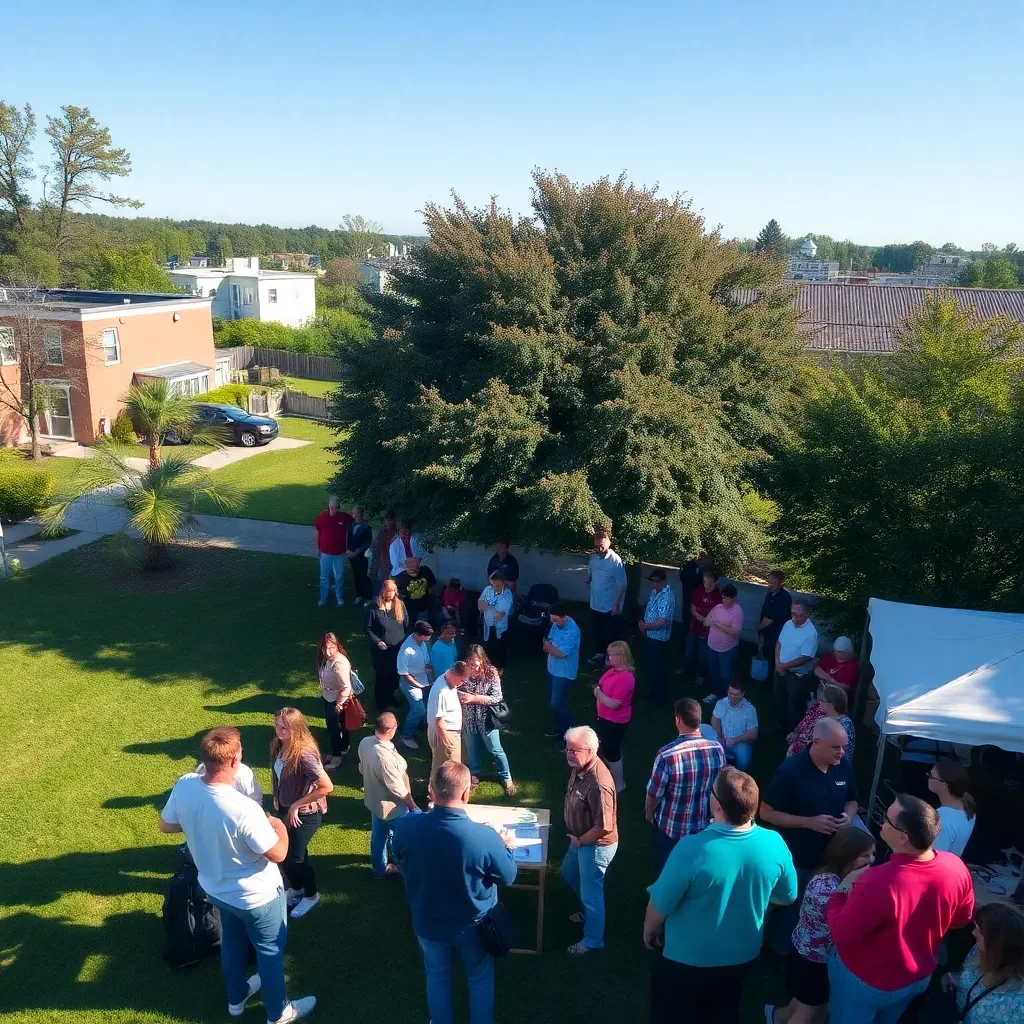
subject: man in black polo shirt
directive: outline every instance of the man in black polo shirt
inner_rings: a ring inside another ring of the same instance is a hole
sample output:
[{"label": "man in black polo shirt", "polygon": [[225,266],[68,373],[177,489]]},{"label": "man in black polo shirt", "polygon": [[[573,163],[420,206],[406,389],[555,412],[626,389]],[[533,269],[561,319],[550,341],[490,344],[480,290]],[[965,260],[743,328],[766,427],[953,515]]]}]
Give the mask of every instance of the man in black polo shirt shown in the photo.
[{"label": "man in black polo shirt", "polygon": [[785,760],[776,772],[763,797],[760,809],[761,820],[779,831],[791,852],[798,877],[799,893],[793,906],[778,910],[769,932],[769,940],[775,951],[785,956],[791,947],[791,934],[797,920],[803,892],[811,876],[821,867],[825,849],[831,837],[838,829],[851,824],[856,816],[858,804],[854,776],[849,762],[843,758],[847,741],[846,731],[839,722],[829,718],[821,718],[815,726],[811,745],[804,751]]}]

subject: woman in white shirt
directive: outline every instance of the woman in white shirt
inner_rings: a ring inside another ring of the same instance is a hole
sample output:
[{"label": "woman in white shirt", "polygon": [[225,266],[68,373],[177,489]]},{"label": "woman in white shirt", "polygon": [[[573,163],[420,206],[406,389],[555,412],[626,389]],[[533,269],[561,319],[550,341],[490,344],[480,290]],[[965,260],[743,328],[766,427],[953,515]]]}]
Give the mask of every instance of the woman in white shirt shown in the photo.
[{"label": "woman in white shirt", "polygon": [[324,768],[329,771],[339,767],[350,748],[349,731],[345,728],[343,715],[338,711],[353,694],[351,679],[351,660],[333,632],[327,632],[323,637],[318,649],[316,666],[326,726],[330,740],[331,756],[323,760]]},{"label": "woman in white shirt", "polygon": [[477,608],[481,611],[482,634],[486,654],[501,676],[505,666],[509,623],[514,605],[514,595],[501,574],[496,571],[489,576],[489,584],[481,593]]},{"label": "woman in white shirt", "polygon": [[928,780],[928,788],[938,798],[940,805],[938,809],[940,828],[933,849],[937,851],[945,851],[961,856],[972,834],[975,822],[976,803],[967,789],[969,781],[968,772],[960,762],[942,758],[932,767]]}]

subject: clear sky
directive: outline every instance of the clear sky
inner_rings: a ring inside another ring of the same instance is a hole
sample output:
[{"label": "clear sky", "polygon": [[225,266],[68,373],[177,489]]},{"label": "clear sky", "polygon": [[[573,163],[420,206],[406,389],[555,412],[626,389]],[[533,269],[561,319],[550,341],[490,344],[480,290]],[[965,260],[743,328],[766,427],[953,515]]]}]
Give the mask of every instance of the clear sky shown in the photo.
[{"label": "clear sky", "polygon": [[144,215],[334,227],[345,212],[362,213],[397,233],[422,231],[418,212],[426,201],[446,202],[453,189],[475,204],[496,195],[505,208],[529,211],[531,168],[558,169],[581,181],[626,171],[634,181],[686,193],[707,219],[730,236],[752,236],[774,215],[792,236],[812,230],[869,244],[920,239],[978,247],[983,241],[1024,243],[1024,138],[1020,83],[1024,13],[1023,0],[891,0],[857,4],[774,0],[582,2],[575,0],[309,0],[299,3],[228,0],[206,4],[51,1],[44,6],[11,0],[2,22],[6,41],[0,67],[0,99],[32,104],[41,120],[64,102],[87,106],[133,156],[133,176],[114,188],[145,201]]}]

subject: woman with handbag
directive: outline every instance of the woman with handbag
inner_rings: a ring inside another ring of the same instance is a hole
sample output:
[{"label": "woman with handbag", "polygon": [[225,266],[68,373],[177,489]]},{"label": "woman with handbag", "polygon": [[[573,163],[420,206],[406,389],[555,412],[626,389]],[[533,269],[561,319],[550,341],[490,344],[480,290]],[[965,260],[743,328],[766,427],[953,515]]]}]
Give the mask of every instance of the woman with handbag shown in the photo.
[{"label": "woman with handbag", "polygon": [[318,747],[301,712],[292,706],[280,709],[275,719],[275,735],[270,747],[270,758],[274,809],[280,811],[285,821],[288,837],[288,850],[281,867],[286,883],[286,896],[291,918],[301,918],[321,902],[314,870],[307,853],[308,846],[321,823],[327,808],[326,796],[333,790],[333,784],[325,772]]},{"label": "woman with handbag", "polygon": [[[965,959],[959,973],[948,973],[942,977],[942,996],[936,995],[934,1003],[944,1003],[942,1010],[935,1004],[934,1015],[924,1018],[938,1023],[961,1021],[967,1024],[1016,1024],[1024,1019],[1024,910],[1014,905],[995,902],[977,908],[974,917],[975,925],[973,935],[977,943]],[[930,999],[926,1009],[932,1010],[934,1005]]]},{"label": "woman with handbag", "polygon": [[369,641],[375,676],[374,689],[374,700],[378,713],[396,705],[395,694],[399,685],[397,666],[398,654],[410,629],[409,617],[406,607],[398,595],[398,589],[394,579],[389,578],[384,581],[378,594],[367,611],[365,631]]},{"label": "woman with handbag", "polygon": [[332,771],[341,765],[350,748],[349,731],[340,712],[346,702],[353,694],[351,661],[334,633],[329,632],[324,634],[317,651],[316,667],[326,726],[330,741],[331,755],[323,761],[326,770]]},{"label": "woman with handbag", "polygon": [[606,765],[615,783],[617,793],[625,789],[623,766],[622,743],[630,721],[632,712],[632,701],[635,690],[635,664],[628,644],[623,641],[613,641],[607,648],[608,669],[603,673],[593,691],[597,704],[597,731],[600,745],[598,753]]},{"label": "woman with handbag", "polygon": [[511,776],[508,759],[501,744],[500,729],[509,711],[503,697],[500,675],[481,645],[473,644],[468,647],[465,658],[467,669],[466,681],[457,691],[463,707],[463,744],[469,764],[472,787],[479,785],[483,747],[487,749],[495,759],[499,776],[507,796],[515,795],[516,787]]}]

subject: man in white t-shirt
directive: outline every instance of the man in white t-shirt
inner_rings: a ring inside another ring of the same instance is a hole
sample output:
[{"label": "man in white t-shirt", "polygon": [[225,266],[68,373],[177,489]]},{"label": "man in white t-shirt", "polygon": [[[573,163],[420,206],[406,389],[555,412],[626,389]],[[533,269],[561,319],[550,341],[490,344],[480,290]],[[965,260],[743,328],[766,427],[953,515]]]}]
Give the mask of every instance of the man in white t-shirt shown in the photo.
[{"label": "man in white t-shirt", "polygon": [[[266,815],[254,801],[236,790],[233,783],[243,756],[239,731],[231,726],[211,730],[203,739],[200,752],[205,774],[190,773],[177,781],[159,818],[159,831],[168,834],[183,833],[198,871],[198,881],[221,914],[222,934],[221,947],[222,967],[227,989],[229,1015],[240,1017],[249,998],[262,989],[269,1024],[285,1024],[306,1016],[315,1007],[315,996],[288,1002],[285,985],[283,958],[287,935],[287,911],[281,874],[278,866],[287,855],[288,839],[284,822]],[[259,973],[245,978],[249,943],[256,949]]]},{"label": "man in white t-shirt", "polygon": [[427,701],[427,715],[428,737],[432,752],[432,772],[441,764],[448,760],[461,761],[462,706],[456,689],[465,682],[467,671],[465,662],[457,661],[434,683]]},{"label": "man in white t-shirt", "polygon": [[627,582],[625,568],[621,558],[611,547],[610,535],[607,530],[599,530],[594,533],[594,552],[589,558],[586,582],[590,587],[590,605],[596,650],[589,660],[593,663],[601,663],[605,659],[608,645],[618,638],[618,625],[625,595]]},{"label": "man in white t-shirt", "polygon": [[777,717],[776,730],[783,735],[793,731],[804,715],[813,685],[813,670],[818,648],[818,633],[809,618],[809,606],[803,598],[793,598],[791,608],[791,619],[783,625],[776,647],[774,691]]},{"label": "man in white t-shirt", "polygon": [[429,643],[433,630],[429,623],[421,620],[416,622],[413,631],[406,639],[399,650],[396,665],[401,689],[407,701],[408,707],[406,718],[400,730],[398,738],[403,745],[414,750],[419,747],[414,735],[425,714],[423,690],[430,687],[432,672]]}]

